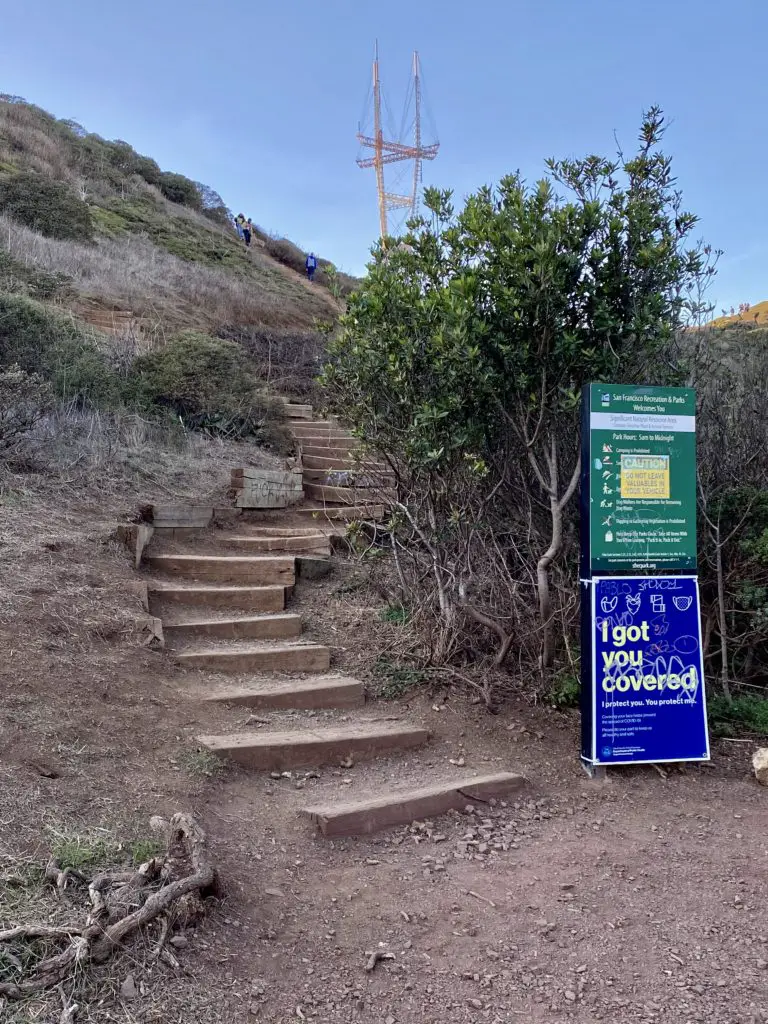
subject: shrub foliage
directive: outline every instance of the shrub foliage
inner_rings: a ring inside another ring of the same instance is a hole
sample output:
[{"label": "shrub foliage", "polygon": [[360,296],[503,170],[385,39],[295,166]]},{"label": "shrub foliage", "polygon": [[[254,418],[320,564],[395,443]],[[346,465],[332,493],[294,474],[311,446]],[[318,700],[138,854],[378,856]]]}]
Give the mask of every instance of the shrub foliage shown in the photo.
[{"label": "shrub foliage", "polygon": [[0,181],[0,211],[44,235],[55,238],[89,241],[93,238],[93,223],[89,206],[65,184],[33,173],[22,172]]}]

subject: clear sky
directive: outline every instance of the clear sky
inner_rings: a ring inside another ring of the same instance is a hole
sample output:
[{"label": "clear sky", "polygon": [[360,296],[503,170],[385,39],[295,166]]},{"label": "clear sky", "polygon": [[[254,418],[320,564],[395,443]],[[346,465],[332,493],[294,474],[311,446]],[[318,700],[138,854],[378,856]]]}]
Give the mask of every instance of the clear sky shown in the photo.
[{"label": "clear sky", "polygon": [[768,31],[768,5],[762,0],[490,0],[473,4],[451,0],[356,0],[216,0],[132,0],[127,5],[93,0],[5,0],[0,19],[0,91],[21,95],[60,117],[73,118],[106,138],[123,138],[167,168],[214,186],[234,210],[355,272],[361,271],[378,227],[373,171],[358,170],[355,134],[369,83],[373,42],[378,36],[385,89],[394,112],[401,110],[413,48],[421,52],[426,86],[442,149],[437,160],[425,166],[425,182],[453,188],[460,196],[515,169],[531,179],[542,172],[544,157],[611,151],[614,130],[627,148],[632,143],[644,106],[661,103],[673,123],[666,140],[690,209],[701,216],[701,234],[725,252],[712,296],[719,307],[768,298],[765,269],[768,252],[768,82],[764,54]]}]

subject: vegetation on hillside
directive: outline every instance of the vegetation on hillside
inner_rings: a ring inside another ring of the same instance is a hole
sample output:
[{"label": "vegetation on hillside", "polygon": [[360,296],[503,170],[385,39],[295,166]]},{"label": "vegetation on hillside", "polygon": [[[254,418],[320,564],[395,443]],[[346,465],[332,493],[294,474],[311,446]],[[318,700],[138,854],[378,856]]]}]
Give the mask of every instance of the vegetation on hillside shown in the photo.
[{"label": "vegetation on hillside", "polygon": [[[549,161],[549,177],[530,187],[514,176],[474,194],[457,213],[449,193],[427,192],[428,217],[413,221],[403,245],[378,249],[367,279],[352,297],[325,376],[336,406],[350,418],[364,442],[386,459],[397,477],[398,502],[391,524],[402,588],[401,601],[421,629],[424,659],[444,664],[496,663],[528,679],[539,670],[546,683],[577,675],[578,552],[579,400],[582,384],[596,380],[664,384],[699,382],[702,407],[702,507],[708,515],[700,530],[709,671],[723,683],[761,681],[768,666],[768,634],[762,626],[768,607],[768,524],[764,512],[768,479],[768,408],[764,409],[768,364],[763,350],[749,378],[729,381],[736,401],[724,402],[706,335],[684,328],[707,318],[701,298],[719,254],[692,239],[697,217],[685,211],[669,158],[659,149],[664,130],[661,111],[651,110],[642,125],[639,150],[631,158]],[[725,601],[716,574],[725,562]]]},{"label": "vegetation on hillside", "polygon": [[[337,295],[350,285],[326,260],[313,288],[292,271],[303,270],[303,253],[291,243],[262,233],[248,252],[233,229],[231,213],[214,189],[162,168],[123,141],[106,141],[72,121],[60,120],[14,96],[0,97],[0,372],[29,375],[26,406],[39,379],[56,401],[115,414],[126,408],[142,415],[179,418],[185,428],[253,438],[280,445],[284,441],[270,424],[277,414],[265,391],[310,393],[327,332],[338,312]],[[308,363],[301,353],[315,353]]]}]

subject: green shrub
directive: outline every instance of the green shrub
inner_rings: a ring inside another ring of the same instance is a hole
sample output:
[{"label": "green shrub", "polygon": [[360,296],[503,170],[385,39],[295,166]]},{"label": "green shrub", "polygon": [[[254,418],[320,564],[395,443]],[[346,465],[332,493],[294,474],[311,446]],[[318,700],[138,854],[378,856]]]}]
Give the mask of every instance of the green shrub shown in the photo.
[{"label": "green shrub", "polygon": [[8,252],[0,249],[0,292],[22,293],[41,300],[65,296],[71,294],[71,278],[62,273],[49,273],[32,266],[28,266],[12,257]]},{"label": "green shrub", "polygon": [[420,669],[382,657],[376,661],[373,667],[373,672],[378,680],[377,691],[378,695],[386,699],[396,699],[401,697],[416,686],[425,683],[428,678],[427,673]]},{"label": "green shrub", "polygon": [[22,172],[0,181],[0,210],[26,226],[49,237],[82,241],[90,241],[93,237],[93,224],[89,207],[66,184],[29,172]]},{"label": "green shrub", "polygon": [[37,374],[29,374],[16,365],[0,370],[0,452],[16,448],[25,436],[51,407],[53,395],[50,385]]},{"label": "green shrub", "polygon": [[98,348],[92,336],[79,327],[72,318],[60,314],[24,296],[0,294],[0,367],[18,366],[27,373],[38,374],[49,383],[58,397],[101,408],[109,408],[119,403],[121,396],[120,382],[105,356]]},{"label": "green shrub", "polygon": [[146,410],[165,408],[181,418],[187,427],[233,437],[263,435],[275,421],[274,405],[258,392],[248,359],[240,346],[233,342],[214,338],[202,333],[187,330],[173,338],[162,348],[139,357],[133,364],[128,385],[129,396]]},{"label": "green shrub", "polygon": [[581,685],[578,677],[568,670],[564,670],[555,676],[550,687],[545,696],[545,700],[551,707],[561,710],[580,706]]},{"label": "green shrub", "polygon": [[757,695],[737,695],[731,700],[720,694],[708,696],[707,707],[710,728],[713,735],[735,737],[746,733],[759,736],[768,736],[768,698]]},{"label": "green shrub", "polygon": [[169,172],[161,173],[159,184],[161,192],[169,201],[198,210],[202,210],[202,200],[197,187],[194,182],[182,175]]}]

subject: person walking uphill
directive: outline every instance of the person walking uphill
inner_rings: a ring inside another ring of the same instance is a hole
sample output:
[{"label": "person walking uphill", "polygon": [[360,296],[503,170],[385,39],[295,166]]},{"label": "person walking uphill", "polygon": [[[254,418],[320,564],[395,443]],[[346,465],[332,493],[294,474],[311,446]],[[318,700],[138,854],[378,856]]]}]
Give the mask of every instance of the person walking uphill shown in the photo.
[{"label": "person walking uphill", "polygon": [[313,253],[310,252],[307,257],[305,262],[307,276],[309,281],[313,281],[314,274],[317,268],[317,260]]},{"label": "person walking uphill", "polygon": [[235,219],[236,228],[239,238],[244,239],[244,229],[246,221],[244,216],[241,212]]},{"label": "person walking uphill", "polygon": [[245,242],[246,247],[249,248],[251,243],[252,227],[252,223],[250,217],[243,226],[243,234]]}]

